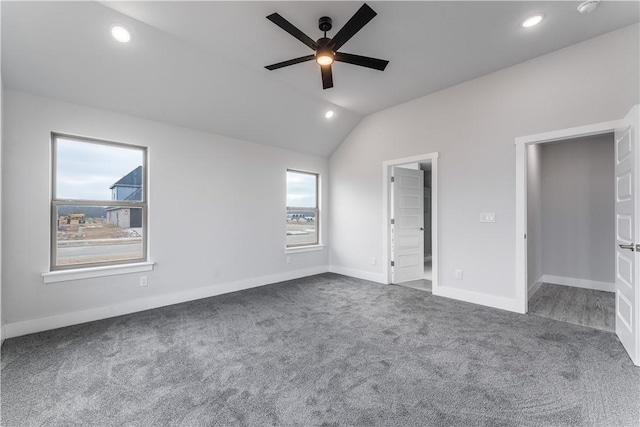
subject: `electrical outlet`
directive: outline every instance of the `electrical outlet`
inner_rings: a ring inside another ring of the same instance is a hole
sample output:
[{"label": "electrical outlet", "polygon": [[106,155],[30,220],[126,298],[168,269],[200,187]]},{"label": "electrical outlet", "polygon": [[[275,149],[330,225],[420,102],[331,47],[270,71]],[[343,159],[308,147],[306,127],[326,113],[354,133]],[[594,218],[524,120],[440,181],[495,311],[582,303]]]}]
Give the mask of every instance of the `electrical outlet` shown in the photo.
[{"label": "electrical outlet", "polygon": [[458,269],[456,270],[455,271],[455,275],[456,279],[462,279],[463,275],[463,274],[462,270]]},{"label": "electrical outlet", "polygon": [[148,284],[148,280],[147,276],[141,276],[140,279],[140,286],[143,287],[147,286]]},{"label": "electrical outlet", "polygon": [[372,257],[372,262],[371,260],[372,265],[376,265],[377,264],[377,260],[376,257]]},{"label": "electrical outlet", "polygon": [[287,264],[291,264],[291,257],[289,256],[286,257],[286,262]]},{"label": "electrical outlet", "polygon": [[480,216],[480,222],[489,223],[497,222],[496,221],[496,214],[491,212],[487,213],[481,213]]}]

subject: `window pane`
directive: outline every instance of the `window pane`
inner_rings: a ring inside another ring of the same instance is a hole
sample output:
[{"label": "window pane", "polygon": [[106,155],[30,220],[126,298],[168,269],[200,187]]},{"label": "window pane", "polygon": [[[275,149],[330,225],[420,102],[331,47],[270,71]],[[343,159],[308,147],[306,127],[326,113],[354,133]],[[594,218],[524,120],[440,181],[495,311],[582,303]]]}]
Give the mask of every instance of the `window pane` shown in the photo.
[{"label": "window pane", "polygon": [[143,234],[142,221],[143,213],[141,207],[130,207],[61,205],[56,208],[56,266],[70,266],[78,264],[86,264],[143,259]]},{"label": "window pane", "polygon": [[288,246],[293,246],[314,244],[318,244],[317,231],[316,209],[310,210],[287,210],[286,232],[287,236],[286,241]]},{"label": "window pane", "polygon": [[56,199],[93,200],[116,200],[139,201],[143,200],[142,188],[143,170],[142,170],[144,151],[140,149],[82,141],[57,136],[56,141]]},{"label": "window pane", "polygon": [[294,207],[304,207],[315,208],[317,207],[316,203],[317,175],[313,174],[290,171],[287,171],[287,206]]}]

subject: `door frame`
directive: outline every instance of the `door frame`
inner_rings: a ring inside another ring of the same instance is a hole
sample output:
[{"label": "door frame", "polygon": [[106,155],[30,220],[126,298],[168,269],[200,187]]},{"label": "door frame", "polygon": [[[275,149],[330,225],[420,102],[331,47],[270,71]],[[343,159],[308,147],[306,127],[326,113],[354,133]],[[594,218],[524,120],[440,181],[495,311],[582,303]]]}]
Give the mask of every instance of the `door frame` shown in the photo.
[{"label": "door frame", "polygon": [[432,258],[432,291],[435,295],[438,288],[438,262],[439,258],[438,247],[438,161],[439,152],[435,152],[415,156],[385,161],[382,163],[383,173],[383,219],[382,223],[383,229],[383,255],[382,264],[383,275],[386,284],[392,284],[391,259],[391,189],[390,180],[392,167],[412,163],[420,162],[430,160],[431,164],[432,193],[431,198],[431,226]]},{"label": "door frame", "polygon": [[548,132],[515,138],[516,156],[516,220],[515,241],[516,267],[515,272],[516,294],[516,302],[517,312],[524,314],[528,312],[528,288],[527,265],[528,261],[526,233],[528,228],[527,209],[527,173],[528,169],[527,146],[597,135],[611,133],[622,126],[622,120],[617,120]]}]

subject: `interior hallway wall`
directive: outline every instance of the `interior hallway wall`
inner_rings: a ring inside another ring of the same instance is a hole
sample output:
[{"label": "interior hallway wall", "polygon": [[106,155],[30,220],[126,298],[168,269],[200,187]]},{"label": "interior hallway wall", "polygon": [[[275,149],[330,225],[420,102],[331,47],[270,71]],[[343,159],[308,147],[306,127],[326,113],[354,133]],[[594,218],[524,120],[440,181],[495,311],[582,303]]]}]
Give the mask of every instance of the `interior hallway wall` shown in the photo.
[{"label": "interior hallway wall", "polygon": [[[439,274],[437,294],[517,311],[515,276],[515,138],[550,131],[623,118],[634,105],[640,102],[639,42],[639,25],[633,25],[371,115],[365,118],[330,158],[331,234],[330,260],[331,270],[385,283],[387,279],[382,263],[371,265],[372,256],[384,260],[383,235],[383,162],[438,151]],[[496,223],[480,223],[480,212],[496,212]],[[455,279],[455,269],[463,269],[463,279]],[[367,215],[353,215],[356,211]]]},{"label": "interior hallway wall", "polygon": [[541,144],[541,213],[542,235],[542,267],[544,275],[565,278],[567,284],[584,280],[608,283],[610,292],[614,290],[615,274],[615,202],[614,187],[615,183],[613,134],[608,134],[557,143]]},{"label": "interior hallway wall", "polygon": [[[425,257],[430,257],[432,254],[432,208],[431,204],[432,200],[431,183],[431,171],[425,170],[424,175],[424,227],[424,253]],[[423,170],[427,168],[423,168]]]}]

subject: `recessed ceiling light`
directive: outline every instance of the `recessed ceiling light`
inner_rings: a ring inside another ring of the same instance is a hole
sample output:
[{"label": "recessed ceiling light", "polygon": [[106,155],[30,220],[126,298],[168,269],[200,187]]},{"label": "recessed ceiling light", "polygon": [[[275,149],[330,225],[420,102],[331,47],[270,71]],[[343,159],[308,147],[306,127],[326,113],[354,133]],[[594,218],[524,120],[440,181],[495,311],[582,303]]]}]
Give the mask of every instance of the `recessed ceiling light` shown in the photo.
[{"label": "recessed ceiling light", "polygon": [[330,110],[325,113],[325,118],[329,119],[333,117],[334,115],[334,111],[332,110]]},{"label": "recessed ceiling light", "polygon": [[131,41],[131,34],[127,29],[122,26],[118,25],[113,25],[110,29],[111,36],[116,40],[123,43],[127,43]]},{"label": "recessed ceiling light", "polygon": [[527,28],[532,27],[540,23],[543,19],[543,15],[539,14],[530,17],[523,21],[521,25],[522,27]]}]

